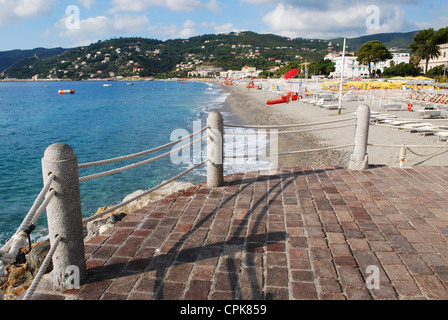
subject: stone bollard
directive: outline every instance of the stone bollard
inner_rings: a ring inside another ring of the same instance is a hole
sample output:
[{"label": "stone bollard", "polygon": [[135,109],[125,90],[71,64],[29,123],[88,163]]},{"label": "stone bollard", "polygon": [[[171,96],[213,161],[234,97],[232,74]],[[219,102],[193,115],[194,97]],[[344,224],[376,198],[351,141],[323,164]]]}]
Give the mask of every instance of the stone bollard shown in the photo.
[{"label": "stone bollard", "polygon": [[367,151],[369,131],[370,121],[370,107],[367,105],[360,105],[357,110],[357,123],[355,135],[355,143],[354,150],[350,158],[348,169],[351,170],[364,170],[368,169],[368,156]]},{"label": "stone bollard", "polygon": [[210,128],[207,130],[208,134],[207,145],[207,159],[209,160],[207,164],[207,183],[208,187],[213,188],[217,188],[222,186],[224,181],[223,176],[223,142],[224,128],[222,114],[216,111],[212,111],[209,115],[207,120],[207,124]]},{"label": "stone bollard", "polygon": [[60,290],[73,289],[73,286],[69,280],[74,276],[70,273],[75,270],[80,272],[75,272],[75,276],[79,277],[75,283],[80,283],[86,276],[86,269],[82,222],[82,213],[79,181],[78,164],[78,160],[71,147],[62,143],[58,143],[50,146],[46,149],[42,162],[42,166],[44,181],[50,173],[55,173],[55,179],[51,187],[56,191],[55,196],[50,202],[47,207],[47,216],[50,241],[52,245],[57,235],[61,235],[62,239],[57,248],[53,257],[53,289]]}]

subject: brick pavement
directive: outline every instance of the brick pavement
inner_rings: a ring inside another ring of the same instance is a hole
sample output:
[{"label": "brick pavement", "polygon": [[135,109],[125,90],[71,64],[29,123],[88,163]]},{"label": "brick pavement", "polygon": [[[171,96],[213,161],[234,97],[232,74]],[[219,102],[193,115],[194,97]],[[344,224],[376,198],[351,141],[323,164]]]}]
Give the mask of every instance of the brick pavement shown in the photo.
[{"label": "brick pavement", "polygon": [[[226,177],[224,187],[212,190],[202,184],[170,196],[128,216],[107,233],[97,237],[86,243],[88,279],[81,289],[63,293],[52,293],[43,282],[33,299],[135,300],[158,299],[168,300],[279,299],[325,300],[348,299],[448,299],[448,167],[417,167],[401,169],[383,166],[375,166],[364,172],[352,172],[342,168],[327,166],[295,168],[230,175]],[[366,284],[379,271],[379,289],[369,289]],[[375,266],[374,273],[370,273],[369,266]]]}]

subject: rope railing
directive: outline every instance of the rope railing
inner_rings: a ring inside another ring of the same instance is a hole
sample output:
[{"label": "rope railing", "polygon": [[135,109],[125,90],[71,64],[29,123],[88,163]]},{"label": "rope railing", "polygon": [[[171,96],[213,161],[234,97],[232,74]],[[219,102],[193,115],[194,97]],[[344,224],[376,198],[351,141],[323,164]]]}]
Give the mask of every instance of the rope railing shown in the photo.
[{"label": "rope railing", "polygon": [[204,136],[190,143],[178,148],[171,151],[155,157],[150,159],[119,168],[88,176],[83,177],[79,179],[80,183],[108,176],[126,171],[137,168],[156,161],[165,158],[182,150],[191,146],[204,140],[208,136]]},{"label": "rope railing", "polygon": [[45,182],[44,186],[37,197],[32,206],[19,227],[12,237],[5,244],[0,251],[0,260],[4,262],[12,263],[11,259],[15,259],[21,246],[16,243],[23,243],[24,238],[28,237],[30,233],[34,230],[33,226],[36,222],[47,206],[56,193],[53,189],[48,193],[50,189],[51,185],[55,178],[55,174],[51,174]]},{"label": "rope railing", "polygon": [[87,168],[109,164],[123,161],[133,159],[159,151],[168,148],[202,133],[210,127],[206,126],[200,130],[188,136],[186,136],[180,139],[161,146],[156,148],[120,157],[98,161],[82,164],[78,165],[80,169]]},{"label": "rope railing", "polygon": [[101,218],[106,215],[119,209],[145,196],[155,191],[184,176],[194,170],[204,165],[208,160],[202,162],[166,181],[157,186],[134,197],[117,205],[110,208],[102,212],[91,217],[85,218],[83,219],[83,223],[87,223]]},{"label": "rope railing", "polygon": [[[5,275],[7,265],[12,264],[15,260],[20,249],[25,243],[25,239],[30,236],[30,234],[35,228],[35,223],[47,208],[49,204],[55,197],[58,193],[50,187],[58,175],[54,173],[49,173],[42,189],[14,235],[11,239],[7,241],[0,251],[0,276]],[[146,155],[171,147],[188,140],[200,133],[201,137],[192,142],[150,159],[116,169],[78,179],[78,183],[103,177],[133,169],[159,160],[181,151],[208,138],[208,135],[201,136],[203,132],[211,128],[207,126],[190,135],[156,148],[120,157],[77,165],[77,169],[88,168],[137,158]],[[133,202],[159,189],[197,169],[207,163],[207,159],[151,189],[113,207],[106,211],[92,217],[81,219],[85,223],[98,219],[105,215]],[[57,237],[43,263],[26,294],[24,298],[26,300],[31,298],[41,279],[51,261],[56,250],[62,238]],[[0,293],[0,299],[4,298]]]},{"label": "rope railing", "polygon": [[58,235],[55,239],[53,244],[50,249],[43,262],[31,285],[26,292],[24,297],[23,300],[30,300],[33,295],[35,292],[39,284],[50,264],[57,248],[62,239],[62,235]]},{"label": "rope railing", "polygon": [[[276,132],[279,134],[286,134],[299,133],[312,132],[324,130],[331,130],[336,129],[347,128],[356,126],[356,123],[348,125],[331,127],[320,128],[316,128],[300,130],[280,131]],[[243,136],[258,135],[261,133],[257,132],[225,132],[225,135],[230,136]],[[267,133],[266,132],[262,133],[267,135]]]},{"label": "rope railing", "polygon": [[[70,261],[75,265],[79,265],[81,270],[86,270],[84,256],[79,254],[84,248],[84,240],[82,236],[82,225],[101,218],[161,188],[206,164],[207,164],[207,185],[212,188],[221,186],[223,182],[223,160],[225,156],[223,150],[224,127],[234,128],[263,129],[296,128],[330,124],[350,121],[358,117],[304,124],[272,125],[250,126],[224,125],[222,117],[218,112],[211,112],[207,121],[207,126],[190,135],[156,148],[115,158],[81,164],[77,164],[77,158],[72,149],[64,144],[55,144],[48,147],[42,160],[43,176],[48,175],[43,187],[32,207],[13,238],[4,247],[6,251],[0,251],[0,273],[5,271],[5,263],[10,263],[32,230],[27,227],[32,226],[44,211],[47,210],[48,226],[50,238],[55,239],[50,250],[33,283],[26,294],[24,299],[30,299],[37,287],[47,266],[53,261],[53,270],[56,279],[62,279],[66,270],[65,261]],[[101,213],[87,218],[82,218],[79,183],[108,176],[136,168],[170,156],[203,141],[207,138],[207,156],[205,160],[180,173],[155,187],[112,207]],[[78,170],[133,159],[165,149],[186,141],[190,139],[193,141],[162,154],[149,159],[115,169],[79,178]],[[270,156],[305,153],[352,147],[353,144],[339,146],[279,153]],[[63,245],[57,253],[68,258],[53,260],[53,256],[63,237],[55,237],[55,230],[64,235],[64,244],[69,242],[71,246]],[[351,125],[326,128],[312,128],[305,130],[290,130],[281,133],[290,133],[323,130],[329,130],[353,126]],[[54,282],[55,289],[62,289],[65,284]],[[201,134],[200,138],[194,140],[194,136]],[[54,190],[50,187],[55,181]],[[202,133],[207,130],[207,134],[203,136]],[[59,188],[65,192],[58,192]]]},{"label": "rope railing", "polygon": [[343,122],[353,120],[357,118],[355,117],[352,117],[348,118],[336,120],[311,123],[296,124],[276,125],[224,125],[225,127],[232,128],[238,128],[257,129],[274,129],[285,128],[298,127],[302,127],[318,125],[334,123]]},{"label": "rope railing", "polygon": [[318,152],[330,150],[342,149],[346,148],[353,147],[356,145],[354,144],[347,144],[349,145],[330,146],[326,146],[328,147],[314,149],[302,150],[295,151],[283,152],[275,154],[270,155],[272,156],[278,156],[287,155],[298,154],[314,152]]},{"label": "rope railing", "polygon": [[[37,226],[35,224],[48,205],[55,195],[55,190],[51,189],[50,188],[55,178],[55,174],[50,174],[46,180],[43,187],[38,195],[29,211],[14,234],[5,244],[0,251],[0,278],[6,274],[6,267],[14,263],[16,259],[21,247],[24,246],[26,238],[31,242],[30,236]],[[4,299],[1,293],[0,295],[0,299]]]}]

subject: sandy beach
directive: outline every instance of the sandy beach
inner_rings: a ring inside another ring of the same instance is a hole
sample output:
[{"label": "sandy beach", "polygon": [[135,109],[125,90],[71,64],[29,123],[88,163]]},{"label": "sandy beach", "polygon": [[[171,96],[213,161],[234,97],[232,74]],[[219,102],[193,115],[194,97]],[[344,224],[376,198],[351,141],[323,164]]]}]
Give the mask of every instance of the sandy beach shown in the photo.
[{"label": "sandy beach", "polygon": [[[266,101],[279,95],[279,93],[267,90],[247,89],[244,84],[222,87],[230,94],[226,102],[233,112],[248,125],[271,125],[305,123],[311,123],[351,118],[359,105],[365,103],[356,101],[343,102],[341,115],[338,115],[338,110],[329,110],[299,101],[268,106]],[[335,146],[348,145],[353,143],[355,131],[355,125],[348,127],[318,131],[284,134],[279,134],[279,152],[322,148],[326,146]],[[425,136],[394,128],[370,125],[369,144],[394,145],[419,145],[444,146],[445,142],[438,141],[438,137],[431,135]],[[347,166],[353,148],[344,148],[344,149],[280,156],[279,167],[326,165]],[[448,165],[448,149],[442,149],[433,154],[438,149],[421,148],[412,150],[419,154],[418,156],[408,151],[406,155],[405,167],[418,165],[433,166]],[[377,165],[400,166],[400,147],[384,147],[368,146],[369,163]],[[426,123],[432,120],[418,119],[418,112],[398,111],[386,111],[387,113],[402,119],[415,119]],[[339,127],[354,124],[356,120],[351,121],[318,126],[318,128],[327,127]],[[367,105],[374,111],[382,112],[378,101],[374,102],[368,101]],[[437,125],[448,125],[448,119],[444,121],[432,122]],[[280,131],[299,130],[303,128],[280,129]]]}]

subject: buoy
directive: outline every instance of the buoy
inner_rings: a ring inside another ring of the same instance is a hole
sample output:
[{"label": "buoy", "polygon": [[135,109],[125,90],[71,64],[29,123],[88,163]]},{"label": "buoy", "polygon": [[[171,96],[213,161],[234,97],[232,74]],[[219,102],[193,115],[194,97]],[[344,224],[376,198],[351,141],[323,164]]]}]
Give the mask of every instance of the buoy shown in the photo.
[{"label": "buoy", "polygon": [[408,103],[408,111],[411,112],[412,110],[412,104],[410,103]]},{"label": "buoy", "polygon": [[61,94],[73,94],[76,92],[73,90],[59,90],[58,93]]}]

